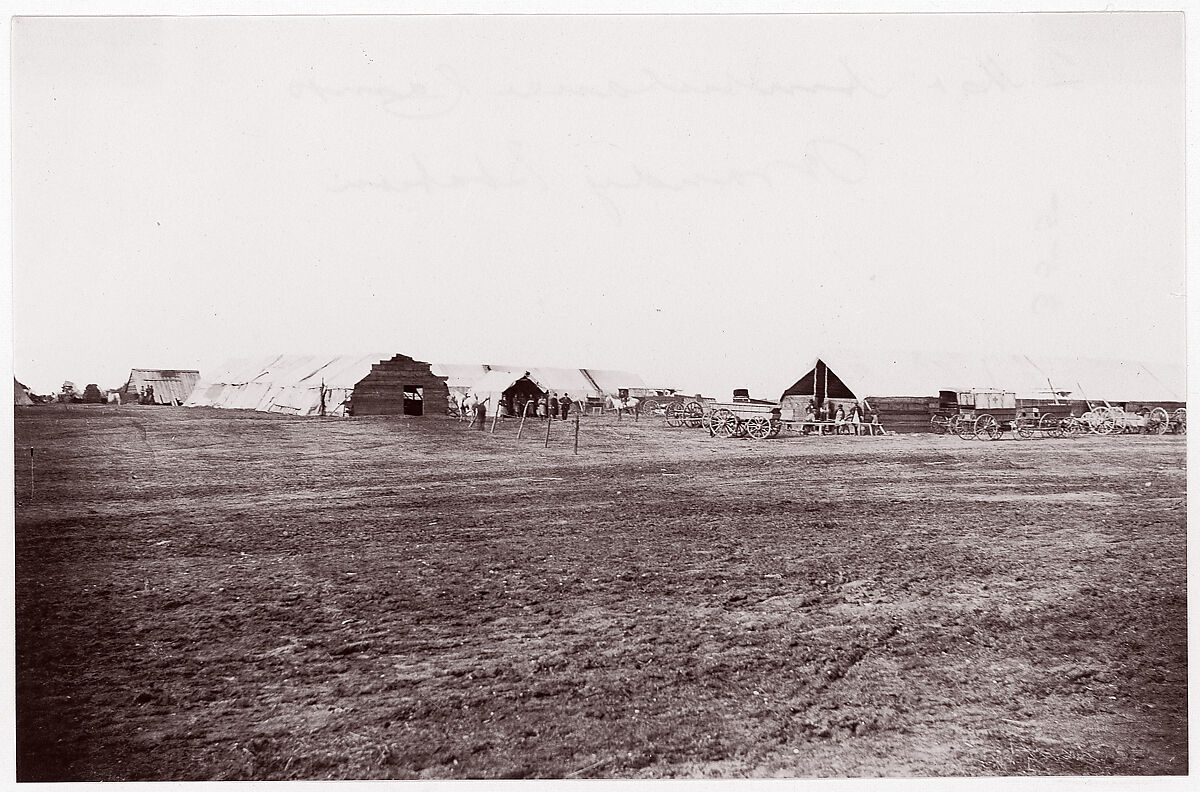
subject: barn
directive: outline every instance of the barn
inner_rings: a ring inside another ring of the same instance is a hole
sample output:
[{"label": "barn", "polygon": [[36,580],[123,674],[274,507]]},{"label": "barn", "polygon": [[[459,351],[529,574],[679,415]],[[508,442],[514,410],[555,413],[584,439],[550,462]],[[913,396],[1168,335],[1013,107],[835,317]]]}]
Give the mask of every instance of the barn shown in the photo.
[{"label": "barn", "polygon": [[123,401],[149,403],[167,405],[181,405],[187,400],[200,379],[200,374],[198,370],[150,369],[132,369],[126,384],[119,391]]},{"label": "barn", "polygon": [[445,378],[432,374],[429,364],[401,354],[374,353],[366,355],[278,355],[230,361],[210,380],[199,383],[184,406],[252,410],[303,416],[321,416],[446,415],[448,392]]}]

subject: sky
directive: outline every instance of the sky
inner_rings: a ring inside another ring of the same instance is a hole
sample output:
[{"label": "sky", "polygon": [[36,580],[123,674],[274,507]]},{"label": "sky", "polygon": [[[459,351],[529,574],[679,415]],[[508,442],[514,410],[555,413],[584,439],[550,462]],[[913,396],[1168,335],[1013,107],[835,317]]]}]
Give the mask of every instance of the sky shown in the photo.
[{"label": "sky", "polygon": [[229,358],[275,353],[355,353],[386,349],[434,362],[518,361],[531,365],[627,369],[654,384],[713,394],[802,375],[822,351],[881,349],[1121,358],[1182,363],[1185,354],[1184,89],[1183,14],[862,14],[856,15],[17,18],[12,25],[13,372],[36,392],[56,391],[64,380],[117,388],[135,367],[216,369]]}]

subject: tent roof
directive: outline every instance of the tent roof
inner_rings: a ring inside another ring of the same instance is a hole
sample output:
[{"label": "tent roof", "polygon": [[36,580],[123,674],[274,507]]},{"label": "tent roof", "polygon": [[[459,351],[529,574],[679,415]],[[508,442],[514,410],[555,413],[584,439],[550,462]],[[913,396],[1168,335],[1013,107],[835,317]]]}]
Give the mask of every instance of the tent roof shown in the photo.
[{"label": "tent roof", "polygon": [[502,393],[522,379],[527,378],[543,391],[549,390],[531,373],[528,374],[524,371],[491,370],[487,372],[473,384],[472,390],[479,394],[492,393]]},{"label": "tent roof", "polygon": [[434,363],[429,365],[432,373],[436,376],[446,377],[448,388],[469,388],[488,371],[488,367],[482,364],[458,364]]},{"label": "tent roof", "polygon": [[148,386],[153,387],[155,402],[163,404],[182,403],[188,399],[200,379],[200,371],[185,369],[154,369],[134,368],[131,373],[123,389],[128,393],[136,393]]},{"label": "tent roof", "polygon": [[394,357],[394,353],[375,353],[364,355],[300,355],[288,354],[229,360],[207,383],[238,385],[250,383],[268,383],[279,386],[319,387],[322,383],[328,388],[351,388],[367,376],[375,364]]},{"label": "tent roof", "polygon": [[28,393],[28,389],[14,378],[14,405],[20,405],[25,406],[34,404]]},{"label": "tent roof", "polygon": [[641,377],[631,372],[616,370],[586,369],[587,373],[605,394],[615,394],[622,388],[646,388],[645,384]]}]

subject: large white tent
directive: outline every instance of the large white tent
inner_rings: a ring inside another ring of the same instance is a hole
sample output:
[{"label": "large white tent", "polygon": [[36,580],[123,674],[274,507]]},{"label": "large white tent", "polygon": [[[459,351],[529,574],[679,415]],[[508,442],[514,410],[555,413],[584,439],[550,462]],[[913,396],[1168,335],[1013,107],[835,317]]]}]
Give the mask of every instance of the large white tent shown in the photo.
[{"label": "large white tent", "polygon": [[506,392],[515,387],[521,387],[522,380],[529,384],[523,388],[528,392],[538,391],[539,396],[548,393],[549,389],[542,385],[531,372],[516,372],[504,370],[492,370],[487,372],[476,381],[469,392],[478,402],[486,402],[488,412],[493,414]]},{"label": "large white tent", "polygon": [[547,391],[559,394],[569,394],[574,401],[618,395],[620,388],[645,388],[644,382],[640,376],[631,372],[616,370],[526,366],[511,364],[457,364],[433,363],[430,368],[435,375],[447,377],[447,385],[451,392],[463,396],[476,387],[482,378],[489,373],[500,372],[519,376],[528,372],[531,378]]},{"label": "large white tent", "polygon": [[347,414],[354,387],[370,373],[374,365],[392,357],[391,352],[354,356],[278,355],[230,361],[209,380],[200,382],[184,406],[242,409],[307,416],[322,415],[343,416]]}]

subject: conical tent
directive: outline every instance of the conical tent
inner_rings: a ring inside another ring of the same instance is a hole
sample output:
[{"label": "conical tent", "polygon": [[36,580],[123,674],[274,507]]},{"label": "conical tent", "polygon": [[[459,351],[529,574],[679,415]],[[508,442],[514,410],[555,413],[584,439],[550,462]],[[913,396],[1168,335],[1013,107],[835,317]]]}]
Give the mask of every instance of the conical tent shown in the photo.
[{"label": "conical tent", "polygon": [[28,389],[14,378],[14,406],[29,406],[34,404],[28,393]]},{"label": "conical tent", "polygon": [[836,373],[831,370],[823,360],[818,359],[813,369],[783,392],[781,399],[791,396],[812,398],[817,407],[821,406],[826,399],[843,399],[854,400],[858,398]]}]

